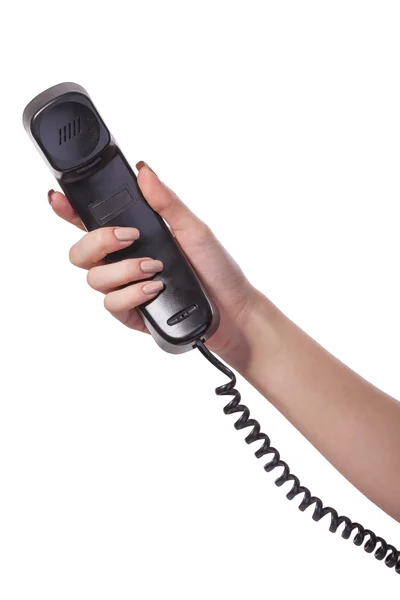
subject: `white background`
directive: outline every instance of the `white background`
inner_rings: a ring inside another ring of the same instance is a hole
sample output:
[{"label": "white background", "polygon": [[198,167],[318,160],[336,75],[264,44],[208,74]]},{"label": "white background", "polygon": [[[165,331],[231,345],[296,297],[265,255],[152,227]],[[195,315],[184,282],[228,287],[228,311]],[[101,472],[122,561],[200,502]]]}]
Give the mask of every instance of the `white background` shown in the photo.
[{"label": "white background", "polygon": [[[82,233],[54,216],[45,195],[56,183],[22,128],[21,115],[26,102],[45,88],[63,81],[75,81],[86,87],[131,164],[143,158],[213,229],[253,282],[297,323],[343,361],[385,391],[399,398],[400,289],[398,284],[400,167],[400,7],[396,1],[172,2],[144,0],[140,2],[13,2],[2,15],[1,151],[1,257],[0,550],[0,597],[5,600],[124,599],[355,598],[375,598],[398,591],[399,577],[359,549],[328,532],[326,520],[317,525],[277,488],[223,412],[213,390],[226,379],[196,352],[175,356],[162,352],[151,338],[124,328],[103,309],[103,297],[86,286],[86,273],[69,264],[68,249]],[[356,491],[242,378],[237,382],[244,398],[302,481],[340,511],[370,527],[399,547],[400,526]]]}]

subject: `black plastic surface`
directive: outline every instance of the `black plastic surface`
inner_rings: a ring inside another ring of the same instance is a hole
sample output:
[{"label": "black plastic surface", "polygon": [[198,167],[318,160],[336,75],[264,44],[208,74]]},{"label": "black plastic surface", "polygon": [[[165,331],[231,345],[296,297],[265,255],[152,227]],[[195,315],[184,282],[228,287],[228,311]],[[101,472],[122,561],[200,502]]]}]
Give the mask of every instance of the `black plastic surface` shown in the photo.
[{"label": "black plastic surface", "polygon": [[[127,258],[147,256],[164,261],[164,269],[152,278],[164,282],[164,288],[157,297],[141,305],[138,310],[152,335],[164,350],[174,353],[190,350],[199,337],[206,339],[216,331],[219,323],[219,313],[212,299],[208,296],[187,259],[163,219],[151,208],[142,195],[135,175],[84,89],[76,84],[64,83],[45,91],[29,103],[24,112],[23,118],[24,126],[56,177],[63,191],[89,231],[103,226],[133,226],[139,229],[141,237],[128,248],[107,256],[110,262]],[[174,319],[174,317],[191,309],[183,318]],[[197,305],[196,310],[190,308]]]}]

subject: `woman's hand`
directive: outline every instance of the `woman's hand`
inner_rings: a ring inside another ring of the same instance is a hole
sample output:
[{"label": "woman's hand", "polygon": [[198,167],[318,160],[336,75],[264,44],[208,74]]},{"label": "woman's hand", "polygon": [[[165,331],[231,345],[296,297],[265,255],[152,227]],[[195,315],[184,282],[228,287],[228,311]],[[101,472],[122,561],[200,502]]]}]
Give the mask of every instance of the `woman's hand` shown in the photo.
[{"label": "woman's hand", "polygon": [[[242,271],[205,223],[198,218],[156,175],[145,163],[141,162],[136,165],[139,170],[138,183],[145,198],[152,208],[165,219],[177,241],[195,269],[206,290],[210,293],[220,310],[221,318],[219,329],[207,342],[207,346],[234,367],[241,370],[250,353],[246,343],[246,325],[252,314],[259,298],[258,292],[249,282]],[[105,227],[87,233],[71,247],[69,257],[74,265],[88,270],[87,279],[89,286],[105,294],[104,307],[115,317],[128,327],[148,332],[136,308],[160,292],[159,281],[134,283],[162,270],[163,265],[157,256],[127,259],[113,264],[106,264],[104,259],[106,255],[134,244],[141,232],[134,228]],[[80,218],[62,193],[50,190],[49,201],[56,214],[85,231]],[[126,288],[118,289],[122,285],[130,283]]]}]

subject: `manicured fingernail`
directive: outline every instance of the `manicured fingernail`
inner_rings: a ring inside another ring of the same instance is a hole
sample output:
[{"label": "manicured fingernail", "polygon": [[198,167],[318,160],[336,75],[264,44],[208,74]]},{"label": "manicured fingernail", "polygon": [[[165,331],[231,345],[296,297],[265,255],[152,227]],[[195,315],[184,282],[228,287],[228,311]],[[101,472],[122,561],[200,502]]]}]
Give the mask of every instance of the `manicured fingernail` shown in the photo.
[{"label": "manicured fingernail", "polygon": [[156,281],[152,281],[144,285],[142,289],[145,294],[150,295],[154,294],[160,291],[164,286],[163,282],[158,280]]},{"label": "manicured fingernail", "polygon": [[139,233],[138,229],[131,227],[125,227],[123,228],[118,228],[114,229],[114,234],[115,236],[118,240],[123,242],[134,241],[138,239],[140,234]]},{"label": "manicured fingernail", "polygon": [[53,195],[55,192],[52,188],[50,191],[49,189],[48,196],[48,202],[51,204],[52,203]]},{"label": "manicured fingernail", "polygon": [[143,260],[140,264],[141,269],[144,273],[148,273],[148,274],[160,272],[163,268],[163,263],[159,260],[147,259],[149,260]]},{"label": "manicured fingernail", "polygon": [[139,171],[144,167],[148,168],[148,169],[156,175],[156,174],[153,170],[147,163],[143,161],[139,161],[136,165],[136,167],[138,170]]}]

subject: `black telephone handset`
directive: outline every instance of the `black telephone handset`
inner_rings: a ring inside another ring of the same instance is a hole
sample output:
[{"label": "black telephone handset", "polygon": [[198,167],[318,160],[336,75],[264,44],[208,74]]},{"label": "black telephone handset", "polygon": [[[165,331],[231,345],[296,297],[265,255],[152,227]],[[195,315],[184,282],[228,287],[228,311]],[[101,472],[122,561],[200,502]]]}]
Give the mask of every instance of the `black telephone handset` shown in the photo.
[{"label": "black telephone handset", "polygon": [[138,307],[138,311],[156,342],[165,350],[172,353],[180,353],[191,349],[198,338],[207,339],[218,329],[219,314],[214,302],[208,295],[162,217],[155,212],[145,200],[137,183],[136,176],[103,121],[85,89],[74,83],[62,83],[52,87],[35,97],[26,107],[23,114],[24,126],[50,167],[72,206],[77,212],[88,231],[105,226],[130,226],[139,228],[140,238],[129,248],[108,255],[107,261],[115,261],[127,258],[148,256],[162,260],[164,269],[153,278],[163,282],[163,288],[157,296]]},{"label": "black telephone handset", "polygon": [[50,167],[67,197],[89,231],[104,226],[136,226],[140,232],[140,238],[129,248],[110,254],[107,259],[112,262],[123,258],[149,256],[163,261],[165,267],[155,278],[163,281],[164,287],[156,297],[141,305],[138,310],[154,339],[166,351],[177,354],[195,348],[231,380],[215,389],[217,395],[233,397],[224,408],[225,415],[240,414],[234,425],[237,430],[251,428],[245,439],[247,444],[259,444],[254,456],[259,458],[270,455],[264,466],[266,473],[277,469],[281,472],[274,484],[281,486],[290,482],[291,487],[285,496],[290,500],[301,497],[299,508],[302,512],[313,506],[313,520],[317,521],[330,516],[330,531],[334,533],[342,527],[342,538],[349,539],[354,532],[354,545],[360,546],[400,574],[400,551],[370,530],[344,516],[340,516],[334,508],[324,506],[321,500],[309,491],[290,470],[256,420],[251,418],[249,409],[242,403],[240,393],[235,389],[236,379],[234,373],[211,352],[204,343],[218,329],[219,313],[211,298],[207,294],[188,261],[163,220],[148,204],[141,193],[135,175],[105,125],[84,88],[74,83],[62,83],[42,92],[28,104],[23,113],[24,126]]}]

